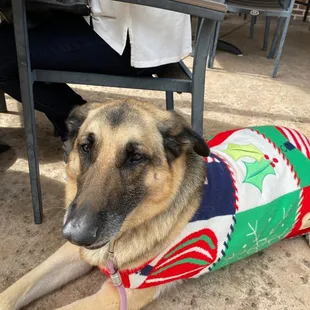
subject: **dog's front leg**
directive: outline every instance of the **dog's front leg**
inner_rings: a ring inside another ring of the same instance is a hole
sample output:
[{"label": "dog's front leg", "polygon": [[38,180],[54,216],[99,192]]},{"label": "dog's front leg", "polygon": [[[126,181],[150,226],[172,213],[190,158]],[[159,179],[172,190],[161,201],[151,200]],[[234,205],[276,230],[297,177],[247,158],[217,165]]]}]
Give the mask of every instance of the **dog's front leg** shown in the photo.
[{"label": "dog's front leg", "polygon": [[[120,300],[119,295],[117,289],[113,285],[109,279],[104,284],[100,290],[96,294],[75,302],[71,304],[61,308],[55,310],[120,310]],[[132,289],[126,289],[126,292],[128,304],[128,310],[138,310],[142,308],[153,301],[157,296],[158,288],[152,287],[153,288],[130,290]]]},{"label": "dog's front leg", "polygon": [[17,310],[28,304],[32,301],[58,288],[72,280],[84,274],[90,270],[91,266],[80,258],[79,252],[79,248],[67,242],[56,252],[45,261],[20,279],[0,295],[0,310]]}]

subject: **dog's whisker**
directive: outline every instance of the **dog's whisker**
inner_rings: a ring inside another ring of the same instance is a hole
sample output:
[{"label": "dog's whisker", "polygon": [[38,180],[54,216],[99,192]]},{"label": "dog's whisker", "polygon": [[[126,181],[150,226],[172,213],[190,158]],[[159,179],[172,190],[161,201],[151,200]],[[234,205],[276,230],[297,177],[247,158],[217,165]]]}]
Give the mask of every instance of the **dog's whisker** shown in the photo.
[{"label": "dog's whisker", "polygon": [[[48,228],[54,225],[54,222],[51,221],[54,219],[60,214],[64,211],[66,210],[64,209],[60,211],[55,214],[52,214],[50,218],[49,216],[49,223],[47,224],[47,228]],[[61,208],[57,208],[55,209],[59,209]],[[51,210],[51,209],[52,208],[48,209]]]},{"label": "dog's whisker", "polygon": [[61,207],[54,207],[50,208],[44,209],[44,213],[45,212],[53,210],[55,210],[58,209],[56,210],[61,209],[63,211],[65,211],[65,208]]},{"label": "dog's whisker", "polygon": [[58,212],[54,217],[56,217],[64,211],[66,210],[62,210]]}]

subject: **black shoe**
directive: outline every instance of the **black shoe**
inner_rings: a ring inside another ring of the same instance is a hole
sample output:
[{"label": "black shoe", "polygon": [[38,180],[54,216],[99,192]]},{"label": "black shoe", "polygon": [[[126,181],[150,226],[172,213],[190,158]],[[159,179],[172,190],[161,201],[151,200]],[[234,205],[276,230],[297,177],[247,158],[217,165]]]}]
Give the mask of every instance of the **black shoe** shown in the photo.
[{"label": "black shoe", "polygon": [[54,134],[53,132],[54,137],[60,137],[60,134],[59,129],[54,126]]},{"label": "black shoe", "polygon": [[3,153],[11,149],[11,147],[7,144],[3,142],[0,142],[0,153]]},{"label": "black shoe", "polygon": [[53,132],[54,137],[60,137],[63,142],[67,141],[68,139],[68,132],[60,129],[59,127],[54,124],[53,123],[54,127],[54,134]]}]

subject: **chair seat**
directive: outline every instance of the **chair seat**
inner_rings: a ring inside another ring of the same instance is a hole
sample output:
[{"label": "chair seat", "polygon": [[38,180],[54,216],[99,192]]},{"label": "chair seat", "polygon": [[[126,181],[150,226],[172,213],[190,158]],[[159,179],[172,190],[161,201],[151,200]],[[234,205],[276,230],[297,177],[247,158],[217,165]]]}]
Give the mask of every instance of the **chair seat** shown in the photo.
[{"label": "chair seat", "polygon": [[260,13],[273,11],[275,13],[286,12],[287,10],[282,6],[278,0],[255,0],[251,1],[247,0],[229,0],[224,3],[228,6],[228,11],[232,12],[237,11],[235,12],[240,12],[241,10],[248,11],[256,10],[260,12]]},{"label": "chair seat", "polygon": [[181,63],[171,63],[173,64],[168,64],[162,67],[161,71],[156,75],[160,78],[170,78],[174,79],[191,80],[191,79],[188,75],[184,70],[184,68],[179,64]]}]

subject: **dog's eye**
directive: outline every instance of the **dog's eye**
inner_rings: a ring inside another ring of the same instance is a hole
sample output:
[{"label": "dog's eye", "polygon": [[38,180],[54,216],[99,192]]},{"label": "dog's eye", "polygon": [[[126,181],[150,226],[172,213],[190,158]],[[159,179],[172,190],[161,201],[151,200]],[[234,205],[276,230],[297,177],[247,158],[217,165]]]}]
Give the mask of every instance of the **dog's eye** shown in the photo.
[{"label": "dog's eye", "polygon": [[81,148],[84,153],[89,153],[90,151],[90,149],[89,144],[85,144],[81,145]]},{"label": "dog's eye", "polygon": [[142,154],[138,153],[136,153],[132,154],[129,158],[129,162],[132,163],[136,164],[142,161],[143,161],[144,157]]}]

